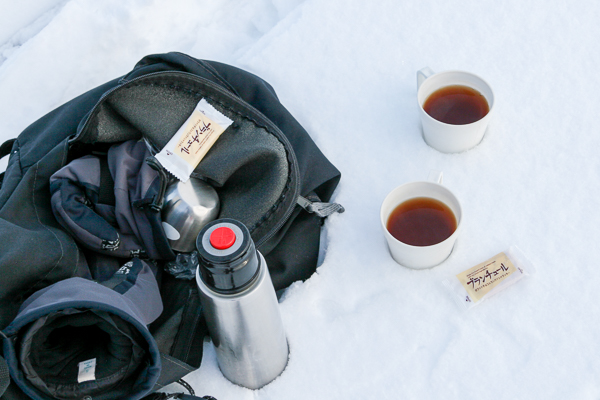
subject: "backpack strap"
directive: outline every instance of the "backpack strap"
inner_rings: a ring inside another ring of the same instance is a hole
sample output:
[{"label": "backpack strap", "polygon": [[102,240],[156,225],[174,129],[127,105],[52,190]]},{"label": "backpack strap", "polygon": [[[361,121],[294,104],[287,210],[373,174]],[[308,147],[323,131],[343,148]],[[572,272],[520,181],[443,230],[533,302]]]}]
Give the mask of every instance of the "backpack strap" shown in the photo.
[{"label": "backpack strap", "polygon": [[[161,361],[161,372],[158,380],[153,390],[158,390],[165,386],[175,382],[179,383],[186,388],[187,383],[183,384],[181,378],[197,369],[186,363],[164,353],[160,353]],[[192,389],[190,393],[194,393]]]},{"label": "backpack strap", "polygon": [[[15,138],[5,141],[0,147],[0,159],[4,158],[5,156],[9,155],[12,149],[13,145],[16,140]],[[0,187],[1,187],[4,176],[4,172],[0,173]]]},{"label": "backpack strap", "polygon": [[211,396],[207,395],[202,397],[198,397],[193,395],[188,395],[181,393],[155,393],[144,398],[141,400],[166,400],[170,399],[191,400],[218,400]]},{"label": "backpack strap", "polygon": [[10,153],[14,143],[16,140],[16,138],[15,138],[5,141],[0,147],[0,158],[2,158]]},{"label": "backpack strap", "polygon": [[175,382],[184,387],[190,394],[180,393],[181,392],[173,393],[155,392],[141,399],[142,400],[167,400],[171,399],[190,400],[218,400],[211,396],[207,395],[200,397],[196,396],[194,391],[190,384],[182,379],[175,380]]}]

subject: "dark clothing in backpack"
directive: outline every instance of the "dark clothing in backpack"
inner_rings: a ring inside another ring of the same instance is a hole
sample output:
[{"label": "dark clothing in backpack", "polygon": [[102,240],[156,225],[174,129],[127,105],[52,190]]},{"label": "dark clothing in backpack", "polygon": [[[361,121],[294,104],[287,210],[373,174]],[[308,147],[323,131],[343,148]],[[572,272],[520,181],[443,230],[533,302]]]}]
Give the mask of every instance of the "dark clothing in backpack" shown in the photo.
[{"label": "dark clothing in backpack", "polygon": [[[51,398],[33,373],[24,379],[29,355],[17,355],[20,338],[29,338],[27,328],[44,318],[54,328],[64,318],[74,318],[89,329],[130,337],[139,367],[120,365],[127,372],[124,385],[113,388],[121,399],[136,399],[182,377],[200,365],[206,328],[195,282],[177,278],[161,271],[160,264],[166,253],[154,243],[154,251],[146,235],[133,234],[126,249],[142,247],[158,265],[155,277],[164,311],[152,322],[143,314],[118,311],[128,307],[125,295],[93,281],[104,281],[129,260],[109,254],[116,236],[101,236],[112,228],[96,230],[74,215],[89,212],[78,205],[68,214],[75,226],[64,220],[59,223],[52,210],[52,193],[61,195],[58,208],[66,206],[61,196],[105,197],[102,182],[83,179],[89,186],[77,189],[73,187],[66,169],[51,183],[49,178],[72,161],[90,156],[104,158],[112,146],[131,141],[145,140],[155,152],[162,147],[186,119],[200,99],[204,98],[234,122],[221,137],[192,175],[214,185],[222,202],[221,216],[238,219],[248,226],[257,247],[265,256],[275,288],[281,290],[297,280],[308,279],[316,268],[323,215],[313,211],[329,200],[340,179],[340,173],[319,150],[308,134],[279,101],[272,87],[257,76],[225,64],[195,59],[179,52],[145,57],[126,75],[86,92],[34,122],[14,140],[0,146],[0,155],[11,153],[7,168],[0,176],[0,328],[4,337],[4,355],[21,389],[34,398]],[[80,227],[107,242],[107,252],[100,252],[74,239]],[[141,178],[142,188],[133,198],[156,206],[160,199],[149,200],[147,194],[153,191],[153,179]],[[27,397],[12,383],[1,399],[14,400]],[[63,393],[71,376],[46,389],[51,393]],[[129,233],[118,224],[109,224],[124,242]],[[147,213],[145,222],[153,226],[159,219]],[[78,396],[85,392],[79,382],[72,393]],[[132,211],[127,217],[139,222],[141,216]],[[143,213],[158,212],[155,208],[149,207]],[[39,333],[47,326],[39,321]]]}]

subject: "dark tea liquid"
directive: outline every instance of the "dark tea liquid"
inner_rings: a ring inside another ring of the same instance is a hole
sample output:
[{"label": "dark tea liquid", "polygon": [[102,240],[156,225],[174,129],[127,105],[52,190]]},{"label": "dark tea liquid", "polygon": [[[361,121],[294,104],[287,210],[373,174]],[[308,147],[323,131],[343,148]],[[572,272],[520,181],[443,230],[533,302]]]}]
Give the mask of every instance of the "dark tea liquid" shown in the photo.
[{"label": "dark tea liquid", "polygon": [[466,86],[460,85],[451,85],[439,89],[431,94],[424,103],[423,108],[430,116],[437,120],[448,124],[459,125],[468,124],[479,120],[489,113],[489,106],[484,96],[476,90]]},{"label": "dark tea liquid", "polygon": [[448,206],[438,200],[426,197],[418,197],[406,201],[397,206],[392,212],[388,218],[387,227],[388,231],[398,240],[406,244],[417,246],[424,246],[433,245],[442,242],[453,234],[457,227],[457,222],[455,216]]}]

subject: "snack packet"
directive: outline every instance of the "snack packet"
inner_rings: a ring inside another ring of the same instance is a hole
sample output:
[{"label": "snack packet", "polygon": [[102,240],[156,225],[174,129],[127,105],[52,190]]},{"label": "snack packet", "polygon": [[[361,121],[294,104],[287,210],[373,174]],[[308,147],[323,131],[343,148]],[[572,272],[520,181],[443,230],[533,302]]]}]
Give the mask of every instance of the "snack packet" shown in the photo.
[{"label": "snack packet", "polygon": [[500,253],[493,257],[473,267],[443,281],[443,282],[451,291],[455,300],[462,308],[469,309],[479,304],[484,300],[515,283],[525,276],[535,273],[535,268],[518,247],[512,245],[507,251]]},{"label": "snack packet", "polygon": [[203,98],[200,101],[190,116],[160,152],[156,155],[156,159],[160,162],[162,166],[180,180],[184,182],[188,180],[192,172],[223,132],[234,122],[217,110]]}]

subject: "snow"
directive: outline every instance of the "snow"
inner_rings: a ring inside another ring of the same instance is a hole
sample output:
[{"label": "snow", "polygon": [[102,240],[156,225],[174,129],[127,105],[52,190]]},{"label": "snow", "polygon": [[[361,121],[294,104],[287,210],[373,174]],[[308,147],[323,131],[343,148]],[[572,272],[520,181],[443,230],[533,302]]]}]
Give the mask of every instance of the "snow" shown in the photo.
[{"label": "snow", "polygon": [[[273,85],[283,103],[308,131],[343,176],[333,200],[344,205],[346,212],[329,217],[324,227],[322,263],[311,279],[291,285],[280,304],[290,347],[290,362],[279,379],[254,392],[231,384],[220,374],[211,342],[207,342],[201,368],[185,378],[200,395],[209,394],[220,399],[600,399],[600,259],[598,198],[600,194],[600,139],[598,119],[600,80],[594,71],[600,64],[598,47],[600,3],[589,0],[574,2],[557,1],[425,0],[411,2],[339,0],[116,0],[20,1],[0,0],[0,141],[15,137],[37,118],[83,92],[129,71],[144,55],[177,50],[199,58],[228,63],[253,72]],[[387,193],[404,182],[426,179],[431,168],[444,172],[444,183],[460,198],[465,216],[456,247],[448,260],[433,269],[416,271],[399,266],[390,258],[379,222],[379,207]],[[478,74],[491,84],[496,94],[495,115],[481,144],[462,154],[442,154],[427,146],[422,139],[416,99],[416,71],[427,66],[436,71],[459,69]],[[512,246],[517,245],[537,267],[537,272],[465,313],[456,306],[442,281]]]}]

